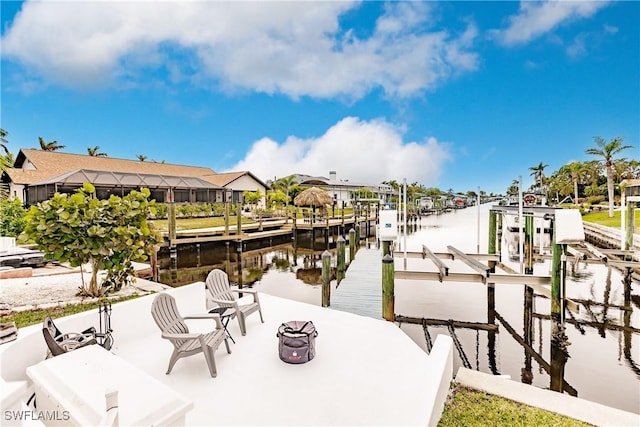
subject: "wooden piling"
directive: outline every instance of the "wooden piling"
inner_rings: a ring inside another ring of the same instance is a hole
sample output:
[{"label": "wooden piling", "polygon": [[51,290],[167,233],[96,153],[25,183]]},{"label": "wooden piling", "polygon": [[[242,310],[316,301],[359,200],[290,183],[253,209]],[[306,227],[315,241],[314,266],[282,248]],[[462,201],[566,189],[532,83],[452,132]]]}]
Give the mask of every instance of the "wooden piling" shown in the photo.
[{"label": "wooden piling", "polygon": [[229,202],[225,202],[224,224],[225,228],[224,233],[225,237],[229,235],[229,222],[230,210],[230,206]]},{"label": "wooden piling", "polygon": [[524,221],[525,221],[524,228],[524,243],[525,259],[524,274],[533,274],[533,262],[534,240],[534,226],[533,228],[534,218],[531,216],[525,216]]},{"label": "wooden piling", "polygon": [[330,296],[331,286],[330,288],[331,280],[331,256],[329,252],[325,250],[321,256],[322,260],[322,307],[326,307],[330,306]]},{"label": "wooden piling", "polygon": [[[495,211],[491,210],[489,212],[489,227],[488,250],[488,254],[496,254],[497,227],[497,215]],[[488,264],[491,273],[495,273],[496,261],[489,261]]]},{"label": "wooden piling", "polygon": [[238,203],[237,214],[237,224],[236,235],[238,235],[238,236],[242,234],[242,203]]},{"label": "wooden piling", "polygon": [[176,238],[176,215],[175,204],[172,202],[167,204],[168,226],[168,233],[170,242],[173,246],[173,242]]},{"label": "wooden piling", "polygon": [[176,234],[176,215],[175,204],[171,202],[167,204],[168,212],[168,233],[169,241],[170,263],[171,279],[173,280],[177,279],[177,255]]},{"label": "wooden piling", "polygon": [[625,220],[625,245],[624,250],[631,250],[633,247],[633,236],[635,221],[635,203],[631,202],[627,202]]},{"label": "wooden piling", "polygon": [[501,257],[502,249],[503,224],[503,219],[504,215],[500,214],[497,219],[497,252],[500,256],[500,261],[502,261]]},{"label": "wooden piling", "polygon": [[349,254],[350,252],[349,264],[355,258],[356,246],[356,232],[354,228],[352,228],[349,232]]},{"label": "wooden piling", "polygon": [[[534,332],[533,325],[533,305],[534,293],[533,288],[525,285],[524,290],[523,326],[523,338],[528,347],[533,345]],[[521,372],[521,381],[526,384],[532,384],[533,379],[532,362],[532,356],[527,352],[525,352],[525,358],[524,367]]]},{"label": "wooden piling", "polygon": [[384,320],[394,321],[395,317],[394,302],[394,276],[395,270],[393,258],[389,255],[385,255],[382,260],[382,312]]},{"label": "wooden piling", "polygon": [[337,261],[337,284],[340,284],[341,280],[345,277],[346,266],[345,253],[345,248],[346,242],[343,236],[339,236],[336,243]]},{"label": "wooden piling", "polygon": [[386,240],[384,241],[382,241],[382,256],[391,255],[391,242]]},{"label": "wooden piling", "polygon": [[[551,312],[552,318],[555,322],[559,323],[561,319],[561,312],[562,308],[561,297],[561,287],[562,281],[561,277],[562,273],[561,263],[562,253],[562,246],[554,242],[552,250],[551,287]],[[554,231],[554,236],[556,235],[555,230]],[[555,221],[554,223],[554,227],[555,229]]]}]

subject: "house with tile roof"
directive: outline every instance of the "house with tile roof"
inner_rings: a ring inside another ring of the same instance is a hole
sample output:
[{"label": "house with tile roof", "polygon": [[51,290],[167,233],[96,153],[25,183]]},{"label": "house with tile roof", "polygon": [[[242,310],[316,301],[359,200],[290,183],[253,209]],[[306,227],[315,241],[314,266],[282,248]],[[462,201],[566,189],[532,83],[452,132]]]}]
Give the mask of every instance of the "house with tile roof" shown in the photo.
[{"label": "house with tile roof", "polygon": [[267,185],[249,171],[218,174],[210,168],[202,167],[84,155],[34,149],[21,149],[12,167],[3,172],[1,180],[4,185],[8,186],[10,196],[18,198],[29,205],[49,199],[55,192],[72,193],[86,182],[94,184],[97,198],[107,198],[111,194],[124,195],[133,189],[149,188],[152,198],[159,202],[219,202],[240,200],[242,192],[259,190],[266,195]]}]

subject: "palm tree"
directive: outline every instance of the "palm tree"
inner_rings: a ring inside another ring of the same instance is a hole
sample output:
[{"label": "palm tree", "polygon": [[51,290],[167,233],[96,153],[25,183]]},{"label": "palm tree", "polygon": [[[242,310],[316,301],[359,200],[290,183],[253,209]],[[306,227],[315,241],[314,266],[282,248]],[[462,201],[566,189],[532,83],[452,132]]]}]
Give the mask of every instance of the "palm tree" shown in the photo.
[{"label": "palm tree", "polygon": [[573,184],[574,192],[574,198],[573,203],[577,205],[579,197],[578,189],[578,185],[581,181],[583,174],[583,165],[579,162],[573,162],[569,164],[568,163],[567,167],[569,175]]},{"label": "palm tree", "polygon": [[107,153],[101,152],[99,151],[100,147],[98,146],[94,146],[96,147],[89,147],[87,148],[88,154],[89,156],[98,157],[107,157]]},{"label": "palm tree", "polygon": [[[288,213],[288,206],[291,199],[290,195],[291,191],[298,185],[293,174],[289,176],[285,177],[276,180],[273,184],[274,189],[282,191],[286,195],[285,210]],[[288,215],[287,216],[287,222],[288,220]]]},{"label": "palm tree", "polygon": [[140,154],[138,155],[137,156],[137,157],[140,162],[144,162],[147,158],[147,156]]},{"label": "palm tree", "polygon": [[613,156],[633,146],[628,145],[623,145],[623,137],[617,137],[607,142],[606,140],[598,136],[594,136],[594,141],[597,147],[587,149],[584,153],[601,157],[606,169],[607,179],[607,193],[609,208],[609,217],[614,218],[614,190],[613,161]]},{"label": "palm tree", "polygon": [[41,149],[44,151],[55,151],[60,150],[65,148],[65,146],[63,145],[59,145],[57,141],[55,141],[45,142],[43,138],[39,136],[39,141]]},{"label": "palm tree", "polygon": [[5,154],[9,154],[8,145],[8,139],[7,141],[8,132],[0,127],[0,147],[4,152]]},{"label": "palm tree", "polygon": [[538,166],[530,167],[529,166],[529,170],[533,172],[530,175],[534,177],[535,182],[539,190],[543,190],[544,181],[545,179],[544,170],[548,165],[541,162],[540,162]]}]

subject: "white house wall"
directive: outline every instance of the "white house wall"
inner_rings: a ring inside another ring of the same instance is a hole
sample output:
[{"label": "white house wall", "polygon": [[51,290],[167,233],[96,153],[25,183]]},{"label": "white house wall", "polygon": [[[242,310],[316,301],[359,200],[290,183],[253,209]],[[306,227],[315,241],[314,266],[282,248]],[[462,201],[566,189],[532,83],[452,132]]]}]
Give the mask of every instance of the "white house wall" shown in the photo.
[{"label": "white house wall", "polygon": [[254,192],[259,190],[263,197],[259,205],[264,208],[265,204],[265,197],[267,189],[266,187],[247,174],[242,176],[235,180],[225,186],[225,188],[230,189],[241,192],[248,191]]},{"label": "white house wall", "polygon": [[10,195],[11,197],[19,199],[23,204],[24,202],[24,190],[25,186],[20,184],[9,183],[9,189]]}]

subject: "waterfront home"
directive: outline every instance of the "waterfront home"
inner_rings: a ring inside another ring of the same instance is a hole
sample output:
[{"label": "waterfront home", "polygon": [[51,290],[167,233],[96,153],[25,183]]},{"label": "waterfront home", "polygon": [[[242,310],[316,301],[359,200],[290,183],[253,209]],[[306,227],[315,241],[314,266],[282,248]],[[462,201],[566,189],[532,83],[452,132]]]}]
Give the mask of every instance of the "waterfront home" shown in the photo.
[{"label": "waterfront home", "polygon": [[132,189],[149,188],[151,192],[151,198],[159,202],[237,202],[244,191],[259,191],[264,195],[267,189],[266,184],[249,171],[244,171],[219,174],[209,168],[196,166],[178,165],[161,162],[111,158],[22,148],[19,152],[12,167],[2,173],[2,183],[8,186],[10,196],[17,198],[28,204],[34,204],[50,198],[55,192],[72,193],[86,182],[93,184],[98,198],[108,198],[111,193],[121,196],[129,193]]}]

